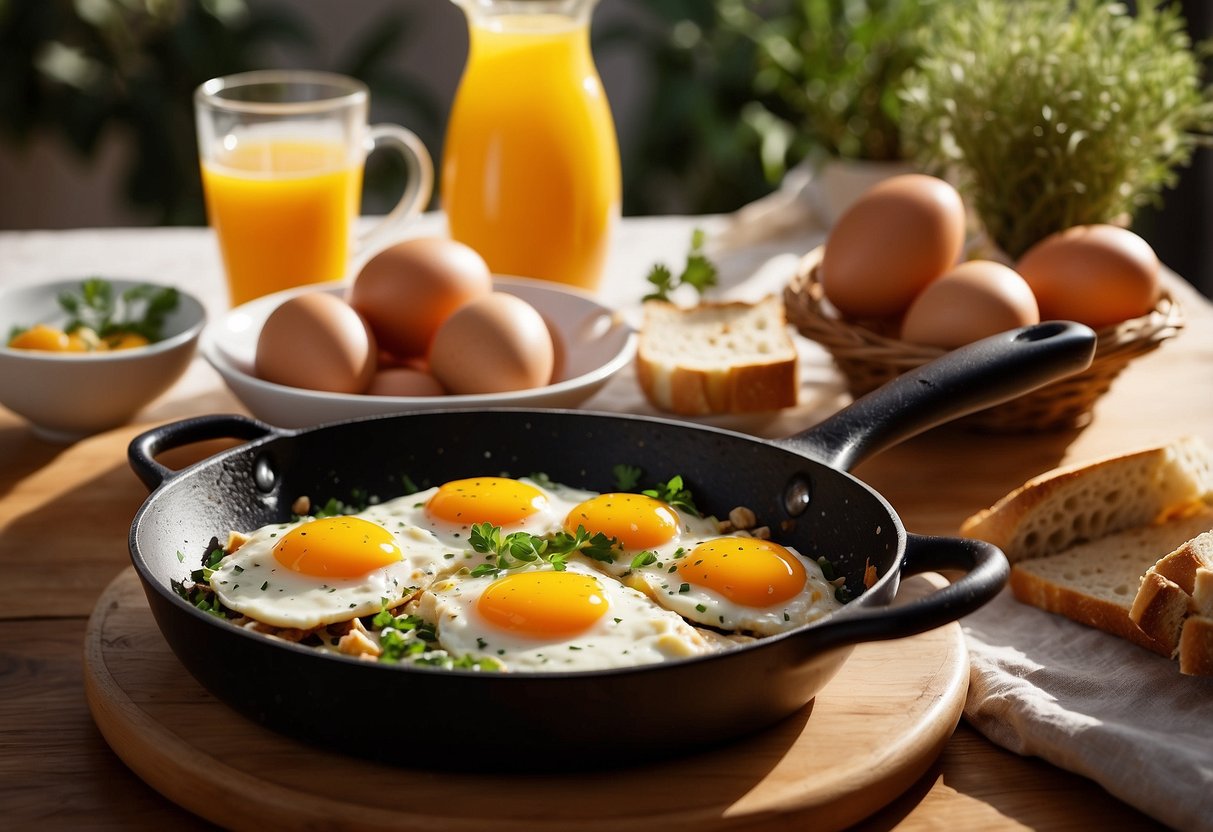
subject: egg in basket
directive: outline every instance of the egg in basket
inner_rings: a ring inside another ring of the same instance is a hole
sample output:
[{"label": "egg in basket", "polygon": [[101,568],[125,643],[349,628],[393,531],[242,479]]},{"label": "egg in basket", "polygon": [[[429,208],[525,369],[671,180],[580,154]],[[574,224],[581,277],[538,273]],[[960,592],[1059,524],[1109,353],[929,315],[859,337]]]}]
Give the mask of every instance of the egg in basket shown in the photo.
[{"label": "egg in basket", "polygon": [[966,242],[966,215],[961,197],[948,182],[923,174],[909,174],[888,179],[863,194],[834,226],[825,245],[807,254],[784,296],[789,321],[805,336],[822,344],[831,353],[853,395],[861,395],[949,350],[1000,331],[1047,320],[1073,320],[1093,327],[1099,339],[1095,358],[1089,370],[966,418],[965,423],[978,429],[1013,432],[1081,427],[1091,419],[1093,406],[1131,359],[1154,349],[1183,328],[1181,310],[1160,283],[1160,262],[1148,244],[1130,230],[1112,225],[1076,226],[1041,240],[1016,261],[982,243]]}]

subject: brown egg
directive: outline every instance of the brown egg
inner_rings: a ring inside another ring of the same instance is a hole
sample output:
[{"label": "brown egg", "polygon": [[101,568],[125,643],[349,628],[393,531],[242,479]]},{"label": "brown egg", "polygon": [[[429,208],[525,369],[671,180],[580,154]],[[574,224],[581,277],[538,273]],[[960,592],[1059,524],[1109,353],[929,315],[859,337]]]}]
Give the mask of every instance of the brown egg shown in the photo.
[{"label": "brown egg", "polygon": [[860,319],[900,317],[925,286],[953,266],[961,253],[965,234],[965,211],[960,195],[947,181],[917,173],[891,177],[865,192],[839,219],[830,232],[821,263],[820,279],[825,297],[845,316]]},{"label": "brown egg", "polygon": [[383,349],[400,356],[425,355],[434,334],[446,318],[467,301],[486,294],[493,290],[490,271],[483,258],[467,245],[443,237],[425,237],[402,241],[378,253],[365,264],[351,286],[348,299],[351,305],[366,318]]},{"label": "brown egg", "polygon": [[550,332],[541,315],[529,304],[516,296],[496,292],[471,300],[454,313],[439,329],[432,342],[429,358],[430,370],[449,392],[457,394],[477,394],[503,392],[544,386],[551,381],[554,365],[554,347]]},{"label": "brown egg", "polygon": [[272,311],[264,323],[258,338],[255,360],[255,374],[264,380],[294,387],[338,393],[360,393],[366,390],[376,369],[377,350],[374,336],[359,314],[340,298],[322,290],[292,297]]},{"label": "brown egg", "polygon": [[1011,329],[1040,322],[1036,301],[1026,281],[1011,268],[993,261],[975,260],[957,266],[928,285],[912,303],[902,321],[901,340],[951,349]]},{"label": "brown egg", "polygon": [[1062,319],[1076,321],[1095,328],[1107,326],[1146,314],[1153,308],[1159,297],[1159,260],[1149,244],[1133,232],[1117,226],[1099,224],[1074,227],[1051,235],[1033,246],[1019,260],[1017,268],[1037,296],[1042,320]]},{"label": "brown egg", "polygon": [[440,383],[431,375],[422,371],[406,367],[395,367],[378,371],[373,378],[367,391],[367,395],[386,396],[428,397],[445,395],[446,392]]}]

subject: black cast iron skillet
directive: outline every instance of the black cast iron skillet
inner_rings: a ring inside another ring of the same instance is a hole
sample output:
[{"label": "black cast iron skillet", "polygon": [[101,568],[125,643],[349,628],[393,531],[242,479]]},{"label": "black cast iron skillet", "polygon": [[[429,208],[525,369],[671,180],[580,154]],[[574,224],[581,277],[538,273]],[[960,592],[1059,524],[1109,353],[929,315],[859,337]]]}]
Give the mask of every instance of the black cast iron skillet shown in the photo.
[{"label": "black cast iron skillet", "polygon": [[[500,410],[425,412],[339,423],[302,430],[282,430],[236,415],[209,416],[161,426],[136,437],[129,448],[130,465],[152,491],[132,523],[129,550],[159,627],[184,666],[212,693],[251,718],[291,736],[364,756],[419,766],[528,770],[625,763],[681,753],[751,733],[802,708],[833,675],[856,643],[909,636],[957,619],[989,601],[1004,584],[1009,568],[1000,550],[979,541],[909,534],[885,499],[845,471],[871,454],[948,419],[994,404],[1088,366],[1095,335],[1081,324],[1051,322],[987,339],[902,376],[802,434],[775,441],[667,420],[580,412]],[[597,672],[505,674],[384,665],[329,655],[238,629],[185,603],[169,587],[196,567],[210,537],[286,520],[297,495],[346,498],[357,489],[386,498],[402,494],[405,475],[421,487],[474,475],[547,473],[554,481],[600,491],[614,490],[613,465],[640,465],[654,482],[681,474],[704,511],[723,517],[733,506],[747,505],[776,532],[776,538],[811,557],[828,556],[858,598],[819,622],[727,652],[668,664]],[[902,576],[943,568],[967,572],[952,585],[908,605],[889,608]],[[215,437],[250,440],[181,471],[172,471],[153,459],[164,450]],[[867,564],[875,565],[880,578],[865,592],[862,577]]]}]

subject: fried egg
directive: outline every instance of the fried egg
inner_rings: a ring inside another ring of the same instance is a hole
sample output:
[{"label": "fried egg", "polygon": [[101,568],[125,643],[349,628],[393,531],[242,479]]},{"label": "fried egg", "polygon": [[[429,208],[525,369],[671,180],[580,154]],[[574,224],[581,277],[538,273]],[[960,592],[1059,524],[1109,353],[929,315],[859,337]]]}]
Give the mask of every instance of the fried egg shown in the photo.
[{"label": "fried egg", "polygon": [[566,532],[573,533],[581,526],[591,535],[600,533],[617,541],[618,551],[611,560],[602,562],[599,567],[617,577],[627,573],[633,560],[642,553],[649,552],[659,560],[671,559],[685,541],[719,534],[719,523],[713,518],[698,517],[648,495],[622,492],[594,495],[572,507],[565,516],[563,525]]},{"label": "fried egg", "polygon": [[560,529],[560,520],[573,502],[584,498],[587,493],[558,486],[543,487],[533,479],[489,476],[454,480],[412,495],[383,503],[380,507],[395,522],[424,529],[448,547],[463,549],[468,547],[472,527],[477,524],[488,523],[501,529],[503,534],[523,532],[542,537]]},{"label": "fried egg", "polygon": [[438,641],[451,655],[494,659],[508,670],[569,671],[629,667],[704,654],[718,649],[677,614],[661,608],[643,594],[584,564],[574,562],[561,572],[546,564],[475,577],[463,573],[438,581],[422,594],[417,606],[418,614],[434,623]]},{"label": "fried egg", "polygon": [[373,519],[376,512],[368,511],[369,516],[355,515],[320,518],[264,527],[251,533],[242,546],[221,560],[209,578],[211,587],[225,607],[275,627],[307,629],[374,613],[385,604],[392,606],[417,589],[429,584],[447,561],[443,547],[423,530],[403,528],[392,531]]},{"label": "fried egg", "polygon": [[793,550],[768,540],[739,536],[719,536],[688,543],[668,556],[651,556],[632,561],[625,583],[642,590],[660,604],[691,621],[720,629],[769,635],[792,629],[817,619],[841,606],[818,564]]}]

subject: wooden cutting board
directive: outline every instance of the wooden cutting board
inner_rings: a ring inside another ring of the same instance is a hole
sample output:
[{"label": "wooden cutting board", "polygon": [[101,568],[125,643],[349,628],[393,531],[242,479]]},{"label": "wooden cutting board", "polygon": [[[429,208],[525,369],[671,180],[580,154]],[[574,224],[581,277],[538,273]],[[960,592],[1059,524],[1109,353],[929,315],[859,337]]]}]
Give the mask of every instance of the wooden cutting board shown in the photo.
[{"label": "wooden cutting board", "polygon": [[[511,775],[509,760],[501,760],[501,775],[468,775],[392,767],[320,750],[256,725],[212,697],[183,668],[160,635],[133,569],[127,569],[104,591],[90,619],[84,646],[86,694],[94,718],[111,747],[140,778],[185,809],[228,828],[391,830],[548,830],[575,828],[587,832],[643,828],[677,830],[841,828],[870,815],[910,787],[931,765],[959,720],[968,684],[967,652],[957,623],[909,639],[860,645],[813,703],[760,735],[696,756],[633,768],[564,775]],[[333,714],[334,719],[458,719],[455,714],[410,714],[406,703],[382,703],[363,714]],[[939,576],[920,576],[903,583],[902,597],[913,597],[939,585]]]}]

